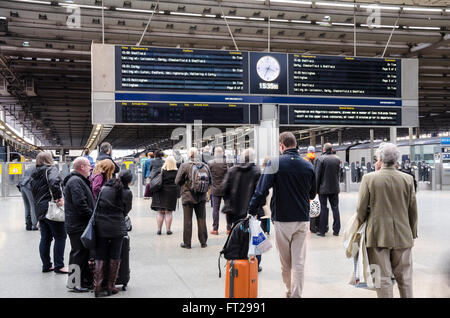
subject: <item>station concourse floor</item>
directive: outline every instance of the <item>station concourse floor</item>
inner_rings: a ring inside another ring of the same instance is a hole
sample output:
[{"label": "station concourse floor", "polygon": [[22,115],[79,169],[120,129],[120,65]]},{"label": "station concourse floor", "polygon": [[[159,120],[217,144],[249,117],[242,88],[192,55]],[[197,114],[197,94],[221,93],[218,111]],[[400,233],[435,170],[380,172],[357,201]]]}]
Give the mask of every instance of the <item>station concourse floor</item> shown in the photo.
[{"label": "station concourse floor", "polygon": [[[209,235],[212,225],[212,209],[207,202],[208,248],[201,248],[197,238],[196,223],[194,219],[192,249],[188,250],[178,247],[182,241],[182,215],[181,204],[175,213],[172,227],[173,235],[167,237],[164,227],[162,236],[156,235],[156,223],[155,212],[150,210],[150,200],[134,198],[133,209],[130,213],[134,229],[130,232],[131,244],[130,260],[131,266],[131,278],[127,291],[110,297],[191,298],[223,298],[225,285],[225,259],[221,260],[222,278],[218,277],[218,255],[226,239],[226,227],[225,216],[221,214],[219,236]],[[67,276],[53,273],[42,273],[38,248],[40,236],[39,231],[25,231],[23,202],[21,197],[0,198],[0,297],[63,297],[80,298],[93,297],[92,293],[80,294],[69,292],[66,286]],[[413,249],[413,284],[415,297],[450,297],[450,192],[420,191],[417,196],[419,215],[418,238]],[[323,238],[309,232],[303,298],[376,298],[376,292],[354,287],[348,284],[353,267],[352,260],[345,258],[342,243],[342,231],[340,237],[334,237],[330,232]],[[282,298],[286,295],[282,281],[279,258],[274,244],[273,249],[263,255],[261,265],[263,270],[259,275],[259,298]],[[341,223],[343,228],[355,209],[358,193],[341,193],[340,198]],[[65,265],[71,248],[67,237],[65,253]],[[398,290],[394,286],[394,296],[398,297]],[[270,240],[274,240],[272,224]],[[332,222],[332,215],[330,211],[330,229]]]}]

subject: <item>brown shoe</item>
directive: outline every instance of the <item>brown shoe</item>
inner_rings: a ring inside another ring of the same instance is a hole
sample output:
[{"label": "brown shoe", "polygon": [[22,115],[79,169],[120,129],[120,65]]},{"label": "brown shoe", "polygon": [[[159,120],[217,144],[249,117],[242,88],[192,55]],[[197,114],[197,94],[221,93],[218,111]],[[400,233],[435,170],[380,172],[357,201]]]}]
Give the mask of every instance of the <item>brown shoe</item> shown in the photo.
[{"label": "brown shoe", "polygon": [[95,297],[99,297],[107,295],[103,293],[102,284],[104,276],[104,269],[105,261],[103,260],[95,260],[94,281],[94,291]]},{"label": "brown shoe", "polygon": [[107,283],[107,289],[108,295],[115,294],[117,294],[120,290],[115,287],[115,283],[117,279],[119,271],[121,261],[120,259],[116,260],[110,259],[108,280]]},{"label": "brown shoe", "polygon": [[219,234],[217,230],[213,230],[209,233],[213,235],[218,235]]}]

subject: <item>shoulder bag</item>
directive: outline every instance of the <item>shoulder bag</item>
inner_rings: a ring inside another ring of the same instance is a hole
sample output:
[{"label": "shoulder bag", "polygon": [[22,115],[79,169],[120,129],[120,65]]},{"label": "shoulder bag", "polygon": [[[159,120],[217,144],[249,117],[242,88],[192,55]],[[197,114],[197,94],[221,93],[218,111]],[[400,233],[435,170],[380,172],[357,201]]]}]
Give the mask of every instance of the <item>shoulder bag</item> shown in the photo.
[{"label": "shoulder bag", "polygon": [[90,219],[87,226],[81,236],[80,239],[85,248],[89,249],[90,250],[95,250],[96,245],[95,232],[95,218],[96,212],[101,196],[103,189],[102,189],[99,194],[94,210]]},{"label": "shoulder bag", "polygon": [[152,193],[158,192],[161,189],[162,185],[162,171],[160,172],[152,178],[150,179],[149,188],[149,192]]},{"label": "shoulder bag", "polygon": [[51,200],[48,204],[48,208],[47,212],[45,216],[46,218],[52,221],[60,222],[64,222],[65,220],[65,213],[63,207],[59,205],[59,204],[55,202],[50,186],[48,178],[48,171],[52,168],[48,168],[45,174],[48,186],[49,186],[49,191],[51,195]]}]

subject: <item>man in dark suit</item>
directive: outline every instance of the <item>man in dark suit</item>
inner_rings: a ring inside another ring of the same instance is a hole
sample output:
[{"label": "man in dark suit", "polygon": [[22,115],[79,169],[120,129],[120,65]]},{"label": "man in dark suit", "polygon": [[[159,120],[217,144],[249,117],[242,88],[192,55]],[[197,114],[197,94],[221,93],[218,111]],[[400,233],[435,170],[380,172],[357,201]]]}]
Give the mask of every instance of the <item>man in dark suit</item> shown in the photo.
[{"label": "man in dark suit", "polygon": [[338,236],[340,229],[339,198],[340,187],[339,182],[340,165],[341,161],[339,157],[333,153],[333,149],[331,143],[326,143],[323,150],[324,154],[319,158],[316,164],[316,182],[321,208],[318,233],[316,234],[323,237],[328,230],[328,222],[329,210],[327,206],[327,202],[329,200],[333,214],[333,235]]}]

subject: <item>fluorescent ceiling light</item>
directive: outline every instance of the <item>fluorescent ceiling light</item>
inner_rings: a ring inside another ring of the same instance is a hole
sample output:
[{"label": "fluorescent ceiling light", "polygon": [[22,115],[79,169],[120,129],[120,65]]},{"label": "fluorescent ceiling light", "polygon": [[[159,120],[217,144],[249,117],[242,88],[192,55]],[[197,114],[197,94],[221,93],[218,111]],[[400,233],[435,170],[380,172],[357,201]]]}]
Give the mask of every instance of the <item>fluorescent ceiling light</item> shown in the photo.
[{"label": "fluorescent ceiling light", "polygon": [[408,26],[408,29],[412,29],[425,30],[439,30],[442,28],[438,27],[426,27],[412,26]]},{"label": "fluorescent ceiling light", "polygon": [[174,15],[189,16],[196,16],[200,17],[203,15],[201,14],[191,13],[175,12],[170,12],[170,14]]},{"label": "fluorescent ceiling light", "polygon": [[324,6],[341,7],[354,8],[354,5],[352,4],[335,3],[320,2],[316,2],[315,4],[319,6]]},{"label": "fluorescent ceiling light", "polygon": [[332,23],[332,25],[343,26],[354,26],[354,24],[352,23]]},{"label": "fluorescent ceiling light", "polygon": [[215,18],[216,16],[217,15],[206,14],[203,16],[211,18]]},{"label": "fluorescent ceiling light", "polygon": [[381,6],[374,4],[370,4],[372,5],[360,5],[360,8],[378,9],[387,10],[396,10],[396,11],[400,10],[400,7],[394,6]]},{"label": "fluorescent ceiling light", "polygon": [[258,18],[250,17],[249,20],[260,21],[264,21],[264,18]]},{"label": "fluorescent ceiling light", "polygon": [[244,20],[248,19],[246,17],[232,16],[224,16],[228,19],[235,19]]},{"label": "fluorescent ceiling light", "polygon": [[52,3],[49,1],[45,1],[29,0],[15,0],[13,1],[26,3],[41,4],[49,5]]},{"label": "fluorescent ceiling light", "polygon": [[442,12],[443,10],[444,9],[433,8],[429,8],[411,7],[404,7],[403,10],[406,11],[416,11],[433,12]]},{"label": "fluorescent ceiling light", "polygon": [[289,22],[289,20],[283,19],[270,19],[271,21],[276,22]]},{"label": "fluorescent ceiling light", "polygon": [[299,4],[310,5],[313,3],[310,1],[303,1],[287,0],[272,0],[269,2],[276,3],[286,3]]},{"label": "fluorescent ceiling light", "polygon": [[107,11],[108,7],[97,6],[85,5],[70,3],[59,3],[60,6],[67,7],[76,7],[90,9],[100,9],[101,11],[102,7],[105,11],[106,9]]},{"label": "fluorescent ceiling light", "polygon": [[291,22],[295,23],[310,24],[311,24],[311,21],[307,21],[297,20],[291,20]]},{"label": "fluorescent ceiling light", "polygon": [[116,8],[117,11],[133,12],[140,13],[152,13],[155,11],[153,10],[149,10],[137,9],[121,8]]}]

